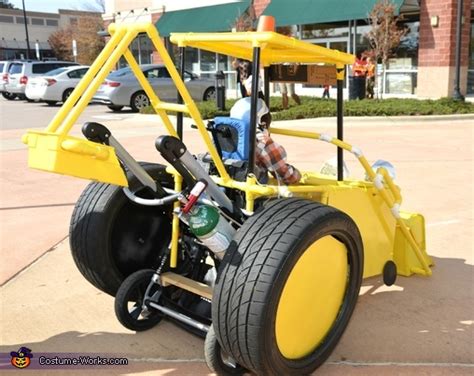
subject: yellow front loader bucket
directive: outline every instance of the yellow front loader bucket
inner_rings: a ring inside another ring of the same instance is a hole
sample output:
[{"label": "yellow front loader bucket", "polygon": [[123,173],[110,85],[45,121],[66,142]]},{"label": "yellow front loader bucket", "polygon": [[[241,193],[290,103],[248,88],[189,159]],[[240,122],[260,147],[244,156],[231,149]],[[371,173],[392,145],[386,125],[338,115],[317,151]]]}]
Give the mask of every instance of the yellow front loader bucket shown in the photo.
[{"label": "yellow front loader bucket", "polygon": [[[409,276],[415,274],[425,274],[424,265],[432,265],[434,264],[432,260],[426,252],[425,227],[424,217],[420,214],[401,211],[400,214],[401,220],[408,230],[419,249],[419,255],[413,248],[413,244],[410,242],[408,237],[404,234],[400,224],[397,225],[394,244],[394,261],[397,266],[397,273],[404,276]],[[424,263],[420,261],[419,256],[424,262]]]},{"label": "yellow front loader bucket", "polygon": [[83,139],[65,135],[60,133],[41,131],[29,131],[23,138],[23,142],[28,145],[29,150],[28,161],[29,167],[41,170],[63,174],[123,186],[129,186],[123,170],[118,161],[114,148]]}]

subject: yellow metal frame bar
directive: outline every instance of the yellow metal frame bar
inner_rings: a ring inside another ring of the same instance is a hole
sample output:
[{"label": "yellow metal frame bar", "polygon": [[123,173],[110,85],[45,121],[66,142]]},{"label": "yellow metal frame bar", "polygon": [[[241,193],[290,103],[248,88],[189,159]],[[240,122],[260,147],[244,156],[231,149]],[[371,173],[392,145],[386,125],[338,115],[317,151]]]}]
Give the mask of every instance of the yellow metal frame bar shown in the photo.
[{"label": "yellow metal frame bar", "polygon": [[170,38],[171,41],[181,47],[192,47],[199,48],[214,52],[252,60],[252,47],[261,47],[261,63],[266,66],[276,63],[317,63],[340,64],[344,65],[351,64],[355,61],[355,56],[351,54],[314,45],[274,32],[237,32],[233,33],[171,33]]},{"label": "yellow metal frame bar", "polygon": [[[428,276],[432,274],[431,270],[423,255],[421,250],[409,229],[400,216],[399,212],[399,208],[402,201],[402,197],[399,189],[394,183],[392,178],[384,168],[380,168],[374,172],[361,150],[335,138],[315,132],[299,131],[290,129],[276,128],[271,128],[271,133],[290,136],[306,138],[328,142],[349,152],[355,155],[365,171],[370,180],[375,186],[379,192],[382,198],[391,210],[393,215],[406,239],[410,244],[418,260],[422,266],[422,270],[418,273]],[[297,192],[296,187],[288,186],[289,192]],[[258,194],[257,192],[252,192],[252,196]]]}]

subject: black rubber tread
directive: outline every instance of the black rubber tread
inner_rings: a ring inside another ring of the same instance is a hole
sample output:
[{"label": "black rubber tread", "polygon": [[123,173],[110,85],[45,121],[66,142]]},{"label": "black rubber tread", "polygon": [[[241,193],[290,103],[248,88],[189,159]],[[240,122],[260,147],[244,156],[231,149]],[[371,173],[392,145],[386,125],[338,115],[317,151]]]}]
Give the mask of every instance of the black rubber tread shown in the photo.
[{"label": "black rubber tread", "polygon": [[55,106],[57,103],[57,101],[45,101],[45,103],[49,106]]},{"label": "black rubber tread", "polygon": [[108,108],[114,112],[120,112],[123,108],[125,106],[117,105],[107,105]]},{"label": "black rubber tread", "polygon": [[128,302],[137,300],[129,300],[132,298],[134,291],[138,286],[143,285],[144,289],[142,289],[143,294],[138,299],[141,306],[145,294],[146,288],[155,272],[153,269],[143,269],[145,270],[140,270],[128,276],[123,282],[117,292],[114,305],[116,317],[122,325],[128,329],[136,331],[144,331],[152,328],[158,324],[163,319],[164,315],[160,312],[150,307],[151,312],[149,318],[140,320],[135,320],[129,313]]},{"label": "black rubber tread", "polygon": [[217,95],[215,87],[208,87],[203,94],[203,101],[211,101],[212,99],[213,98],[208,98],[209,96],[209,92],[211,92],[213,91],[215,95]]},{"label": "black rubber tread", "polygon": [[[336,209],[319,203],[298,198],[274,200],[267,204],[263,210],[246,221],[239,231],[223,259],[213,294],[212,316],[217,338],[225,350],[235,358],[237,362],[259,374],[292,374],[299,375],[311,372],[321,364],[330,354],[343,332],[353,311],[362,279],[363,259],[363,246],[357,227],[350,217]],[[352,270],[350,284],[347,294],[349,305],[343,304],[341,318],[344,322],[340,329],[334,329],[334,343],[329,347],[321,345],[325,350],[318,359],[311,359],[311,354],[305,359],[294,361],[285,360],[275,347],[269,348],[263,337],[273,335],[263,330],[269,321],[274,320],[275,312],[264,312],[269,304],[277,305],[284,283],[278,280],[278,276],[290,272],[296,260],[288,267],[291,262],[291,253],[299,248],[304,249],[318,238],[310,239],[316,228],[329,228],[336,222],[347,229],[347,234],[341,236],[348,237],[353,254],[349,256]]]},{"label": "black rubber tread", "polygon": [[233,375],[243,375],[248,371],[239,365],[238,364],[236,368],[232,368],[224,363],[221,356],[221,347],[217,339],[212,324],[205,338],[204,349],[204,354],[206,363],[210,370],[220,376]]},{"label": "black rubber tread", "polygon": [[12,93],[6,92],[2,92],[3,99],[4,97],[6,100],[10,100],[11,101],[16,99],[17,97],[18,96]]},{"label": "black rubber tread", "polygon": [[69,96],[73,91],[75,89],[71,88],[69,88],[65,90],[62,95],[62,102],[65,102]]},{"label": "black rubber tread", "polygon": [[[76,265],[83,276],[92,284],[100,290],[114,296],[121,283],[129,275],[123,275],[114,265],[106,248],[110,247],[110,240],[106,238],[112,230],[109,227],[106,216],[120,209],[114,207],[118,200],[127,200],[120,186],[94,182],[89,184],[81,194],[75,206],[71,219],[69,233],[70,248]],[[172,177],[165,172],[166,166],[148,163],[141,164],[154,179],[171,186]],[[127,174],[131,189],[137,182],[135,177]],[[137,270],[151,267],[155,265],[142,265]]]}]

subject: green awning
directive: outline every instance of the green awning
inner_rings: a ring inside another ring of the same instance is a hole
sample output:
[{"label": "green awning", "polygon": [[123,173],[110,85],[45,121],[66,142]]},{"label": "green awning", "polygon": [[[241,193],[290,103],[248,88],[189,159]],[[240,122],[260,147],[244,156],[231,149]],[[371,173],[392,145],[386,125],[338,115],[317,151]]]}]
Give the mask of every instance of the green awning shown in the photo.
[{"label": "green awning", "polygon": [[[277,26],[284,26],[302,24],[324,23],[353,20],[362,19],[367,19],[370,12],[379,0],[284,0],[273,0],[264,11],[263,15],[270,15],[275,17]],[[392,0],[396,7],[397,13],[403,4],[404,0]]]},{"label": "green awning", "polygon": [[165,37],[169,36],[171,32],[207,32],[230,31],[235,25],[239,17],[246,11],[250,4],[250,0],[243,0],[235,2],[217,5],[194,8],[176,11],[165,12],[156,23],[156,26],[160,35]]}]

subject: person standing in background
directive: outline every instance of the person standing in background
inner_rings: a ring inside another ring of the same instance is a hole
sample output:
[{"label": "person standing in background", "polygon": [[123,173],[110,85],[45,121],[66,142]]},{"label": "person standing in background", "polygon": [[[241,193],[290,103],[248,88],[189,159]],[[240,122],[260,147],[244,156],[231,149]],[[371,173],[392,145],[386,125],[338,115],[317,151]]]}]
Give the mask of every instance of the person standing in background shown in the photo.
[{"label": "person standing in background", "polygon": [[250,61],[241,59],[234,59],[232,62],[232,67],[236,70],[237,76],[237,84],[239,85],[241,96],[244,98],[248,96],[246,87],[245,86],[245,82],[251,74],[252,67]]},{"label": "person standing in background", "polygon": [[[288,93],[292,97],[296,104],[300,105],[301,101],[299,97],[295,92],[295,83],[281,82],[277,84],[282,95],[282,105],[283,109],[287,109],[289,104]],[[291,27],[285,27],[283,28],[279,28],[278,31],[279,33],[289,37],[293,37]]]},{"label": "person standing in background", "polygon": [[367,57],[366,70],[366,75],[367,79],[366,84],[366,88],[367,98],[372,99],[374,99],[375,76],[375,65],[373,62],[371,57]]},{"label": "person standing in background", "polygon": [[330,99],[330,85],[329,85],[325,84],[327,85],[323,85],[323,89],[324,89],[322,97],[323,99],[325,98]]},{"label": "person standing in background", "polygon": [[[246,95],[244,96],[249,97],[252,95],[252,82],[253,76],[251,73],[243,82],[243,84],[245,89]],[[265,99],[263,91],[263,81],[261,75],[259,75],[258,86],[258,98],[262,99],[263,100]]]},{"label": "person standing in background", "polygon": [[361,53],[357,53],[355,61],[352,66],[352,70],[354,78],[355,77],[362,77],[366,76],[367,72],[367,62],[365,58],[366,57],[363,57]]},{"label": "person standing in background", "polygon": [[280,82],[279,84],[278,82],[280,93],[281,91],[282,97],[282,105],[283,109],[287,109],[289,101],[288,97],[288,93],[289,93],[291,97],[292,97],[296,104],[300,105],[301,101],[299,97],[295,92],[295,84],[293,83],[286,83]]}]

